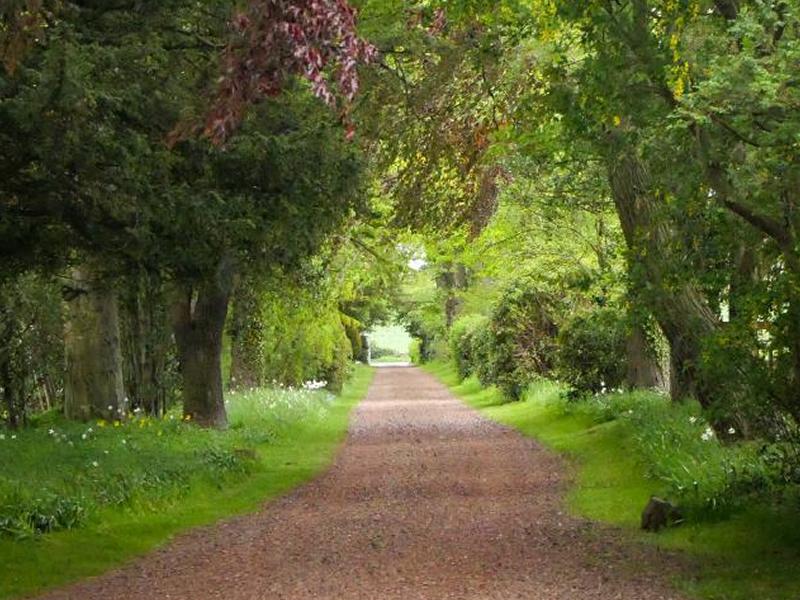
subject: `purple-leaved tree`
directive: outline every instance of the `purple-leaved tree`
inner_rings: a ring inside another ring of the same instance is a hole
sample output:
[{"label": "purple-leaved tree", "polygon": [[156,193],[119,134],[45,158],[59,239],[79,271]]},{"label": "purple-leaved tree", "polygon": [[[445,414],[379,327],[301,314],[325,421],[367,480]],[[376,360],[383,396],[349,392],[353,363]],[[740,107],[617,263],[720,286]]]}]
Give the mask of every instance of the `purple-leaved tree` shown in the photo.
[{"label": "purple-leaved tree", "polygon": [[267,98],[279,95],[291,77],[298,76],[309,81],[314,94],[331,107],[337,110],[351,138],[354,131],[349,115],[352,102],[359,89],[357,66],[375,60],[378,53],[375,47],[359,37],[356,30],[356,10],[345,0],[251,0],[245,9],[235,14],[231,22],[232,36],[223,56],[221,77],[216,97],[205,124],[205,133],[216,143],[223,143],[239,125],[248,107]]}]

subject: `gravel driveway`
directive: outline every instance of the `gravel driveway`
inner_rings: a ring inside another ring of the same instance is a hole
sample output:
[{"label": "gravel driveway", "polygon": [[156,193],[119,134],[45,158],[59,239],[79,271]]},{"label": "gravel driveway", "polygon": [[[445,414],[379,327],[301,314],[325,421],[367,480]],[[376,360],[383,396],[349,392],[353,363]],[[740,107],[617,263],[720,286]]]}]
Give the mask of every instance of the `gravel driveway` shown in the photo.
[{"label": "gravel driveway", "polygon": [[260,512],[189,532],[160,549],[116,571],[42,597],[48,599],[101,600],[121,599],[250,600],[322,598],[331,600],[496,599],[678,599],[664,580],[677,568],[673,559],[655,550],[620,541],[614,532],[563,514],[564,468],[562,461],[532,441],[487,420],[455,398],[429,375],[415,368],[380,368],[368,395],[352,416],[349,438],[331,469],[318,479],[265,506]]}]

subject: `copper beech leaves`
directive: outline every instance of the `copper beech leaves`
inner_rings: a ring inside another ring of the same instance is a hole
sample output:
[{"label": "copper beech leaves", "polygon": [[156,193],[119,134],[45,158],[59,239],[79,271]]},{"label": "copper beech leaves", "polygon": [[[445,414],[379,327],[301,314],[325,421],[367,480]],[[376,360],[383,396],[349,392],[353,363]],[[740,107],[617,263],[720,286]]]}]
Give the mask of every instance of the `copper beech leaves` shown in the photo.
[{"label": "copper beech leaves", "polygon": [[205,134],[218,144],[224,143],[237,128],[249,106],[280,94],[291,77],[298,76],[308,81],[315,96],[337,111],[346,127],[348,139],[354,135],[354,128],[349,118],[350,108],[359,88],[358,65],[373,62],[379,53],[375,47],[358,36],[356,29],[356,10],[345,0],[250,0],[245,9],[234,16],[231,22],[231,38],[222,60],[223,69],[214,103],[205,124]]},{"label": "copper beech leaves", "polygon": [[58,8],[61,3],[57,0],[0,0],[0,62],[8,74],[14,74],[19,63],[31,46],[38,42],[47,26],[47,19],[52,15],[50,11]]}]

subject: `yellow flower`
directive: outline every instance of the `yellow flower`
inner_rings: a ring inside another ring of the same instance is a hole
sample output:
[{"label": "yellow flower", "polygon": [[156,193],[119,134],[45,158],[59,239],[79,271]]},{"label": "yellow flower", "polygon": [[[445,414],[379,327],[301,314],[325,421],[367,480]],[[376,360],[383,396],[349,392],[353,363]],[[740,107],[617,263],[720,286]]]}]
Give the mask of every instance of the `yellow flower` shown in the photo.
[{"label": "yellow flower", "polygon": [[121,422],[119,420],[115,420],[117,421],[114,421],[114,427],[116,428],[121,427]]},{"label": "yellow flower", "polygon": [[106,425],[107,424],[105,420],[101,419],[97,421],[97,426],[100,427],[105,427]]}]

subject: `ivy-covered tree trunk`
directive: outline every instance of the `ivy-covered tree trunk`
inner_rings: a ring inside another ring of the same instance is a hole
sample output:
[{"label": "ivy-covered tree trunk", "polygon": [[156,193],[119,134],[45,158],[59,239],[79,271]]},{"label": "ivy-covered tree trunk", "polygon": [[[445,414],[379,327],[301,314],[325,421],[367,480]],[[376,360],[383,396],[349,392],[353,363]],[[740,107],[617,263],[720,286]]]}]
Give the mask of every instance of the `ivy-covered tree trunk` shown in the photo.
[{"label": "ivy-covered tree trunk", "polygon": [[68,419],[87,420],[91,418],[118,419],[125,416],[127,409],[124,394],[121,345],[117,299],[113,290],[105,283],[96,278],[91,268],[86,265],[73,269],[71,298],[66,305],[66,318],[64,335],[66,364],[65,391],[65,414]]},{"label": "ivy-covered tree trunk", "polygon": [[626,341],[626,362],[627,366],[626,377],[626,386],[631,389],[667,389],[667,384],[656,354],[649,341],[645,331],[640,325],[634,325],[629,332]]},{"label": "ivy-covered tree trunk", "polygon": [[228,424],[224,402],[221,362],[224,329],[233,282],[233,267],[230,260],[223,259],[214,275],[202,281],[179,286],[173,306],[173,326],[180,359],[183,388],[183,407],[184,417],[192,420],[201,426],[223,428]]},{"label": "ivy-covered tree trunk", "polygon": [[707,304],[701,292],[689,282],[677,280],[669,274],[670,251],[673,241],[668,219],[660,212],[659,199],[653,191],[647,170],[640,160],[627,149],[619,153],[610,164],[609,173],[612,194],[628,248],[632,273],[640,280],[636,283],[647,291],[644,298],[669,342],[671,366],[670,391],[674,400],[693,395],[704,407],[710,404],[713,392],[703,378],[701,367],[701,349],[703,339],[715,332],[718,326],[718,320]]}]

